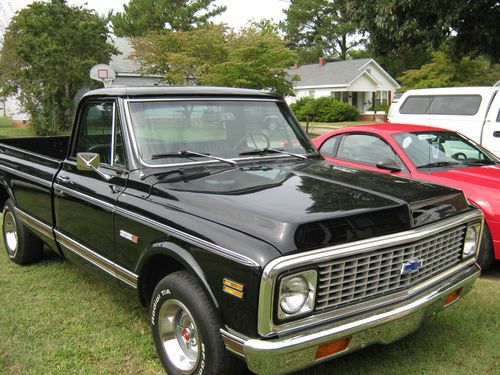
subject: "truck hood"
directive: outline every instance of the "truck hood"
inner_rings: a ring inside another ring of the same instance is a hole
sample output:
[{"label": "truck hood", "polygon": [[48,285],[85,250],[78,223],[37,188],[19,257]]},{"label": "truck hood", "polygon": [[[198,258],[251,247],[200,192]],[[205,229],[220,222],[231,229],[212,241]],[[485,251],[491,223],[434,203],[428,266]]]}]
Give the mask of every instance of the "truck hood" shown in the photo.
[{"label": "truck hood", "polygon": [[408,179],[341,166],[315,160],[299,162],[272,162],[213,171],[193,178],[159,178],[152,186],[150,198],[176,209],[234,229],[268,242],[284,254],[329,246],[396,232],[427,224],[470,209],[462,193],[454,189]]}]

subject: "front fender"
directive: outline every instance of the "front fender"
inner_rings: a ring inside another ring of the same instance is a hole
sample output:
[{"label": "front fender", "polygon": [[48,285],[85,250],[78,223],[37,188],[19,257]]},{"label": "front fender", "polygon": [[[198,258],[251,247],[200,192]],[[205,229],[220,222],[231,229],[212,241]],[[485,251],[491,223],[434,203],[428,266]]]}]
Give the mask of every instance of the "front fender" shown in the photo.
[{"label": "front fender", "polygon": [[199,264],[189,252],[177,244],[166,240],[153,243],[142,255],[140,259],[137,267],[139,278],[138,280],[139,288],[143,281],[142,279],[145,275],[144,270],[151,260],[157,256],[165,256],[174,260],[198,279],[205,292],[209,297],[216,308],[219,309],[219,304],[208,282],[205,274]]}]

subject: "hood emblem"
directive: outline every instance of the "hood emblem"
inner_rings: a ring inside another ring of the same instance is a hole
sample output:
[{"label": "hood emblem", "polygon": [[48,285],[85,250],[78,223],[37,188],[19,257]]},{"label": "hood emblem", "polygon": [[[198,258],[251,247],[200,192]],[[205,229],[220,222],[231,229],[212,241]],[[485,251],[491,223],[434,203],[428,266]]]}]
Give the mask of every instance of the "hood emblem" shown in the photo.
[{"label": "hood emblem", "polygon": [[419,270],[424,264],[424,260],[422,259],[411,259],[411,260],[404,262],[401,267],[400,274],[403,275],[413,273]]}]

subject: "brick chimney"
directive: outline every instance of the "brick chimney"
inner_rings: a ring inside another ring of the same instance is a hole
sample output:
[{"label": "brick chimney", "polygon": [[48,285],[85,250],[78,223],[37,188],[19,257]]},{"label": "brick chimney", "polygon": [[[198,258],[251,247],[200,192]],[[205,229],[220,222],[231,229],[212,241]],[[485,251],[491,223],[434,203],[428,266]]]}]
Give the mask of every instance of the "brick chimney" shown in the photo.
[{"label": "brick chimney", "polygon": [[319,60],[319,64],[322,65],[322,66],[326,64],[326,58],[322,57],[320,57]]}]

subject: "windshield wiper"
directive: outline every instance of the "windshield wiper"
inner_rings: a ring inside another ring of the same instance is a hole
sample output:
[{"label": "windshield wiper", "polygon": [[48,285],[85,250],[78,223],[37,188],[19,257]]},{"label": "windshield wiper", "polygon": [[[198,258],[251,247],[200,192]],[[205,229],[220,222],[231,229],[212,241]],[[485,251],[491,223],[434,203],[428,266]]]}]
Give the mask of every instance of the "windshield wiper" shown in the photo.
[{"label": "windshield wiper", "polygon": [[153,160],[157,159],[173,157],[180,157],[199,156],[208,158],[224,162],[229,164],[233,166],[237,166],[237,163],[235,161],[228,159],[217,157],[210,154],[200,153],[188,150],[182,150],[177,153],[169,153],[152,155],[151,159]]},{"label": "windshield wiper", "polygon": [[241,152],[240,151],[239,156],[250,155],[256,155],[268,153],[278,153],[287,155],[302,159],[306,159],[308,158],[304,155],[297,154],[278,149],[270,148],[260,148],[262,149],[257,149],[246,151]]},{"label": "windshield wiper", "polygon": [[417,169],[428,168],[446,167],[449,166],[460,165],[463,163],[455,162],[451,162],[441,161],[439,162],[435,162],[423,165],[418,166]]},{"label": "windshield wiper", "polygon": [[493,160],[477,160],[475,161],[471,161],[465,162],[462,164],[469,165],[492,165],[497,164],[497,162]]}]

